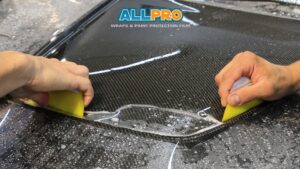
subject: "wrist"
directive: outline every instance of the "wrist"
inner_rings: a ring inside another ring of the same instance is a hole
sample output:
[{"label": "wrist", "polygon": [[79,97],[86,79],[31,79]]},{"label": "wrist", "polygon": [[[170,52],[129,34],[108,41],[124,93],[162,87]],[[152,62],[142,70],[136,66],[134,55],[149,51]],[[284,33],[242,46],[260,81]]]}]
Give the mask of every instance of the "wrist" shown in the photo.
[{"label": "wrist", "polygon": [[287,66],[287,68],[291,77],[291,87],[294,93],[295,92],[296,92],[300,90],[300,61],[296,62],[292,64]]}]

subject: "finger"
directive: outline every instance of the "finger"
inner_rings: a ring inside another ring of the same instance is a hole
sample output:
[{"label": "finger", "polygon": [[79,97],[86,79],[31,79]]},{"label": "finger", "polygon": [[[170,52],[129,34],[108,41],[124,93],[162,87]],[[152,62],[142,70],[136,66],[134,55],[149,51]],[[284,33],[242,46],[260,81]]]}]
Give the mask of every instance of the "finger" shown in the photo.
[{"label": "finger", "polygon": [[27,90],[23,88],[19,88],[10,93],[11,96],[15,98],[26,98],[26,97],[31,95],[35,93],[33,91]]},{"label": "finger", "polygon": [[222,80],[223,75],[228,69],[232,67],[233,63],[233,60],[232,60],[215,76],[215,81],[218,86],[219,86]]},{"label": "finger", "polygon": [[78,65],[76,69],[75,69],[73,73],[74,73],[83,77],[88,78],[89,76],[89,69],[87,67],[82,65]]},{"label": "finger", "polygon": [[262,82],[260,82],[256,84],[251,86],[244,87],[230,94],[227,99],[229,105],[235,106],[242,105],[251,101],[255,99],[259,99],[263,98],[268,95],[269,95],[270,92],[273,92]]},{"label": "finger", "polygon": [[221,98],[221,103],[224,108],[227,104],[227,98],[230,92],[230,90],[234,82],[239,79],[242,75],[242,70],[239,68],[231,67],[228,71],[223,74],[222,78],[222,82],[221,82],[219,87],[219,91],[218,91]]},{"label": "finger", "polygon": [[75,67],[79,64],[74,63],[76,62],[66,61],[62,61],[60,62],[68,66]]},{"label": "finger", "polygon": [[50,60],[56,62],[61,62],[56,58],[49,58]]},{"label": "finger", "polygon": [[66,61],[62,63],[67,66],[67,68],[70,72],[83,77],[87,77],[85,78],[89,77],[89,70],[86,66],[80,65],[75,64],[77,63],[71,62]]},{"label": "finger", "polygon": [[49,97],[47,92],[42,92],[38,93],[35,93],[31,95],[26,97],[27,98],[32,100],[36,102],[42,107],[44,107],[48,106]]},{"label": "finger", "polygon": [[91,81],[89,79],[81,77],[82,76],[77,76],[74,83],[73,84],[71,88],[71,90],[78,90],[82,92],[83,92],[84,98],[84,104],[85,106],[89,105],[89,104],[93,98],[94,96],[94,92],[93,88],[91,84]]},{"label": "finger", "polygon": [[12,95],[14,98],[31,99],[38,103],[40,106],[45,107],[48,105],[48,93],[46,92],[36,92],[29,90],[23,89],[25,88],[20,88],[16,90],[11,93],[11,97]]},{"label": "finger", "polygon": [[83,90],[84,100],[84,104],[85,106],[89,105],[94,96],[94,91],[92,86],[90,80],[86,80],[86,82],[85,83],[81,83],[80,88],[79,88],[82,92]]},{"label": "finger", "polygon": [[215,81],[218,86],[220,84],[222,80],[223,74],[229,70],[237,61],[238,59],[239,61],[240,56],[241,56],[245,53],[243,52],[239,52],[241,53],[236,54],[230,62],[215,76]]}]

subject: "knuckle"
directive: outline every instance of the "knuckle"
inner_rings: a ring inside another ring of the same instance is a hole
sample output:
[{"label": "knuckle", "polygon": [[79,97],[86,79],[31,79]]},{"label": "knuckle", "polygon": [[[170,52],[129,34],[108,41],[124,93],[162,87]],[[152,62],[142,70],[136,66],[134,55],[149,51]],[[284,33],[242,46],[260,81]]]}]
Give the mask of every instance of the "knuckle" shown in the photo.
[{"label": "knuckle", "polygon": [[84,86],[84,88],[89,89],[91,86],[91,81],[87,78],[81,78],[83,79],[79,82],[83,85],[81,86]]},{"label": "knuckle", "polygon": [[80,66],[81,71],[85,74],[88,74],[89,73],[89,69],[85,66],[81,65]]},{"label": "knuckle", "polygon": [[254,55],[254,53],[250,51],[249,51],[245,50],[247,51],[242,52],[243,55],[248,56]]},{"label": "knuckle", "polygon": [[219,87],[218,92],[218,93],[220,97],[222,93],[220,88]]},{"label": "knuckle", "polygon": [[243,60],[246,59],[252,59],[256,58],[256,54],[252,53],[254,52],[248,51],[245,51],[241,52],[236,55],[235,55],[234,59],[237,60],[238,60],[242,58]]},{"label": "knuckle", "polygon": [[220,97],[222,97],[226,95],[226,89],[225,91],[223,87],[221,87],[218,89],[218,93]]},{"label": "knuckle", "polygon": [[74,62],[68,61],[67,62],[71,65],[77,66],[78,65]]},{"label": "knuckle", "polygon": [[50,58],[50,60],[57,62],[58,62],[60,61],[56,58]]},{"label": "knuckle", "polygon": [[236,60],[240,58],[241,56],[242,58],[243,52],[241,52],[237,54],[233,57],[233,60]]},{"label": "knuckle", "polygon": [[229,79],[231,77],[231,73],[229,73],[228,71],[226,72],[222,75],[222,79],[223,81]]},{"label": "knuckle", "polygon": [[220,75],[216,75],[214,79],[217,85],[218,84],[220,83]]},{"label": "knuckle", "polygon": [[243,52],[243,55],[244,59],[255,60],[257,58],[256,54],[250,51],[247,51]]}]

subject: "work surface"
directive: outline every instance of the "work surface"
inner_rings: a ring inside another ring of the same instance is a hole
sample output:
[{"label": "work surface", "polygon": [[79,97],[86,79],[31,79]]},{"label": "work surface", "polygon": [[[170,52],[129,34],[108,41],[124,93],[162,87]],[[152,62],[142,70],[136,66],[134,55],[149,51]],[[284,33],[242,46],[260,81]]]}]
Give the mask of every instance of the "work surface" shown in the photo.
[{"label": "work surface", "polygon": [[[300,58],[300,43],[299,21],[271,17],[229,10],[193,3],[183,3],[188,6],[160,1],[153,2],[127,1],[123,0],[117,3],[107,10],[90,25],[85,27],[60,47],[54,50],[50,47],[42,51],[50,57],[63,58],[87,65],[93,73],[91,77],[96,93],[95,98],[87,110],[106,110],[113,111],[126,104],[148,104],[166,108],[189,110],[203,109],[209,107],[212,112],[223,112],[217,96],[217,88],[214,84],[213,77],[231,58],[235,53],[245,50],[251,50],[273,62],[277,63],[288,64]],[[149,136],[108,127],[104,125],[79,120],[50,112],[14,105],[8,105],[2,100],[0,131],[0,168],[7,168],[188,168],[298,168],[300,163],[299,153],[300,149],[300,96],[296,94],[289,97],[262,107],[256,110],[259,114],[239,122],[225,130],[189,144],[172,142]],[[186,10],[185,14],[186,18],[183,24],[190,24],[188,28],[139,28],[131,29],[111,27],[115,22],[121,7],[153,7],[181,7]],[[143,64],[134,64],[144,60]]]}]

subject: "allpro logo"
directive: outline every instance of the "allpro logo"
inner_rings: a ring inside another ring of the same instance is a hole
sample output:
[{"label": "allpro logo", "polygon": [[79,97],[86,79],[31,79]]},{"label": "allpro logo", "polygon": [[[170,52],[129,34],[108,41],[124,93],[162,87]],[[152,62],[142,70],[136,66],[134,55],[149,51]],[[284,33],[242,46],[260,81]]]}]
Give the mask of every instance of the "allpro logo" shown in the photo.
[{"label": "allpro logo", "polygon": [[149,22],[153,21],[172,22],[181,21],[183,17],[183,12],[179,9],[145,9],[143,8],[139,9],[129,8],[125,8],[120,11],[119,21],[122,22]]}]

